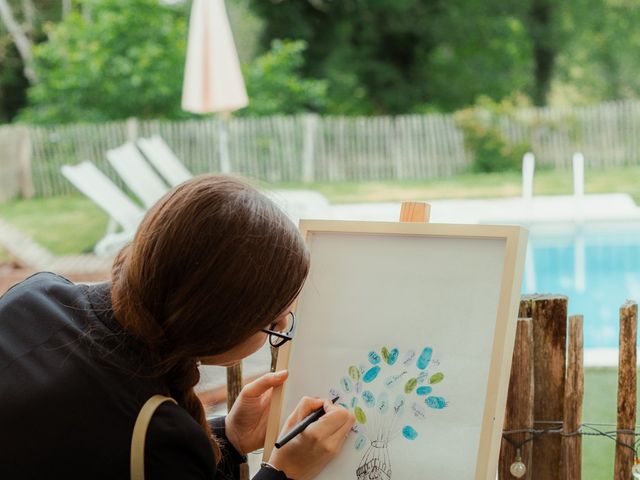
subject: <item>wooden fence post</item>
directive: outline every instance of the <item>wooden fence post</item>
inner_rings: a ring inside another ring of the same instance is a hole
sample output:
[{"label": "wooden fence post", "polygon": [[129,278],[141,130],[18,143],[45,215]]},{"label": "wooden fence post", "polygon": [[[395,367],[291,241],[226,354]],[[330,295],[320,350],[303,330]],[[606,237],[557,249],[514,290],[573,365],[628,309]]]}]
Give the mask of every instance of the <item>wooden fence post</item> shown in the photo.
[{"label": "wooden fence post", "polygon": [[[533,429],[534,387],[533,366],[534,350],[532,322],[530,318],[519,318],[516,333],[504,424],[504,431],[529,429]],[[509,480],[515,478],[510,474],[510,469],[518,454],[517,449],[508,441],[503,439],[501,445],[498,478],[502,480]],[[531,477],[532,442],[528,442],[520,448],[520,458],[527,468],[526,474],[521,478],[527,480]],[[529,433],[508,435],[509,440],[516,443],[521,442],[530,437]]]},{"label": "wooden fence post", "polygon": [[[536,429],[557,429],[561,427],[556,422],[564,420],[564,405],[567,316],[567,296],[532,296],[532,314],[534,347],[534,420]],[[561,476],[561,437],[557,435],[543,435],[534,442],[531,480],[559,480]]]},{"label": "wooden fence post", "polygon": [[26,125],[18,128],[18,150],[19,174],[20,194],[25,198],[32,198],[35,192],[33,182],[31,169],[32,147],[29,129]]},{"label": "wooden fence post", "polygon": [[564,417],[563,432],[571,436],[563,436],[561,441],[562,447],[562,478],[566,480],[581,480],[582,444],[580,434],[573,435],[580,427],[582,420],[582,406],[584,391],[583,346],[583,318],[580,314],[569,318],[568,353],[564,403]]},{"label": "wooden fence post", "polygon": [[[637,354],[636,350],[638,309],[636,302],[628,301],[620,308],[620,322],[619,355],[617,425],[617,430],[635,430],[636,416],[636,406]],[[634,462],[634,450],[619,443],[616,446],[614,473],[614,479],[632,479],[631,472]],[[635,445],[636,438],[634,434],[617,434],[617,441],[631,446]]]},{"label": "wooden fence post", "polygon": [[315,149],[317,129],[319,118],[317,114],[308,114],[303,117],[303,128],[304,134],[303,138],[302,179],[304,183],[310,183],[314,181],[315,173]]}]

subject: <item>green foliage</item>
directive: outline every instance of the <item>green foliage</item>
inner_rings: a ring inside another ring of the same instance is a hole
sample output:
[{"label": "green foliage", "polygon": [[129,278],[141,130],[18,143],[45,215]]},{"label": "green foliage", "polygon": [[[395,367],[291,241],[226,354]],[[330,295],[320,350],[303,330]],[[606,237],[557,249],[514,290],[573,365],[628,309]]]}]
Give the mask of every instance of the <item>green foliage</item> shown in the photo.
[{"label": "green foliage", "polygon": [[30,107],[21,114],[21,120],[44,123],[60,123],[80,121],[102,121],[136,116],[140,118],[179,117],[184,115],[180,109],[180,102],[186,44],[187,23],[184,7],[174,7],[162,4],[155,0],[82,0],[83,14],[76,10],[63,21],[50,27],[48,40],[35,48],[36,71],[40,81],[28,91]]},{"label": "green foliage", "polygon": [[465,147],[473,154],[473,172],[499,172],[519,169],[522,157],[531,147],[527,144],[512,144],[500,128],[500,118],[513,113],[513,104],[509,102],[496,103],[485,97],[481,97],[476,106],[458,111],[454,116],[457,126],[463,131]]},{"label": "green foliage", "polygon": [[430,109],[451,110],[469,105],[481,92],[497,99],[527,88],[531,70],[530,46],[525,26],[526,6],[515,0],[483,2],[476,0],[457,0],[449,2],[414,0],[375,0],[364,2],[356,0],[328,1],[324,0],[271,2],[262,0],[252,0],[251,6],[265,21],[263,46],[282,36],[305,40],[309,43],[304,71],[307,75],[328,80],[329,101],[326,113],[349,114],[406,113]]},{"label": "green foliage", "polygon": [[237,114],[256,116],[262,115],[291,114],[306,111],[321,111],[327,102],[327,81],[304,78],[299,74],[304,63],[303,53],[307,46],[305,41],[287,41],[273,40],[270,51],[257,58],[250,64],[245,67],[245,79],[250,102],[248,107]]}]

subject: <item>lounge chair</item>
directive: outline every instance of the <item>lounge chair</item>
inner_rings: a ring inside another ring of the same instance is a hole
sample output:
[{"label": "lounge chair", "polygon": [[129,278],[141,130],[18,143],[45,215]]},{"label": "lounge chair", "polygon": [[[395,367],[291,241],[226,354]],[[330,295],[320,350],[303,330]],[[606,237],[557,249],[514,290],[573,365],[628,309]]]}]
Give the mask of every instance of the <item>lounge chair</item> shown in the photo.
[{"label": "lounge chair", "polygon": [[155,135],[149,138],[141,138],[137,140],[137,145],[148,160],[170,186],[174,187],[189,179],[193,176],[170,148],[159,135]]},{"label": "lounge chair", "polygon": [[[62,166],[62,173],[75,187],[92,200],[110,216],[110,223],[106,234],[95,246],[94,250],[96,254],[110,256],[114,254],[133,237],[138,225],[144,214],[144,210],[138,206],[114,184],[111,180],[89,161],[85,161],[73,166],[68,165]],[[122,228],[120,232],[115,231],[118,226]]]},{"label": "lounge chair", "polygon": [[156,203],[169,189],[168,187],[153,170],[133,142],[128,142],[121,146],[107,151],[106,155],[109,162],[132,192],[139,198],[147,209]]}]

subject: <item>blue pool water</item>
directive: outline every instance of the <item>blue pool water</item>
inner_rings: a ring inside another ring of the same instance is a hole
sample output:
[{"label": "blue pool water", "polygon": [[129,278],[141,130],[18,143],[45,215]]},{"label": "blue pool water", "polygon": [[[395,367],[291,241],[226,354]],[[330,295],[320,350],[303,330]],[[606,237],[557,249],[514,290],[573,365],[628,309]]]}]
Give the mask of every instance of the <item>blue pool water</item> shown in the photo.
[{"label": "blue pool water", "polygon": [[577,226],[530,226],[529,246],[522,289],[522,293],[554,293],[567,295],[569,299],[569,314],[584,314],[584,339],[586,348],[606,348],[618,346],[618,319],[620,307],[628,298],[640,302],[640,221],[630,221],[622,223],[602,223]]}]

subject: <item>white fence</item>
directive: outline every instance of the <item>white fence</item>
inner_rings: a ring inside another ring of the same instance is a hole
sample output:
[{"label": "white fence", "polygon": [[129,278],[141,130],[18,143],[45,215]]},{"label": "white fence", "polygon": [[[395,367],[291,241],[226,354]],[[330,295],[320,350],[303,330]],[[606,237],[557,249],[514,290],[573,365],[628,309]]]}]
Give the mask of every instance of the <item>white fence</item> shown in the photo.
[{"label": "white fence", "polygon": [[[233,172],[274,183],[301,183],[335,181],[421,180],[449,176],[469,168],[472,158],[464,148],[462,132],[456,128],[452,115],[430,114],[389,117],[321,117],[313,115],[255,118],[232,118],[227,124],[231,165]],[[5,198],[14,194],[16,189],[28,196],[32,190],[36,195],[47,196],[70,192],[74,189],[60,174],[61,165],[90,160],[117,181],[117,176],[105,161],[105,151],[137,137],[159,133],[193,173],[219,171],[220,124],[218,119],[175,121],[139,121],[132,119],[127,121],[83,125],[0,127],[0,184]],[[514,116],[501,118],[501,129],[510,140],[530,144],[540,164],[558,168],[568,168],[574,151],[584,152],[588,168],[640,164],[640,102],[627,101],[573,109],[533,109],[520,111]]]}]

